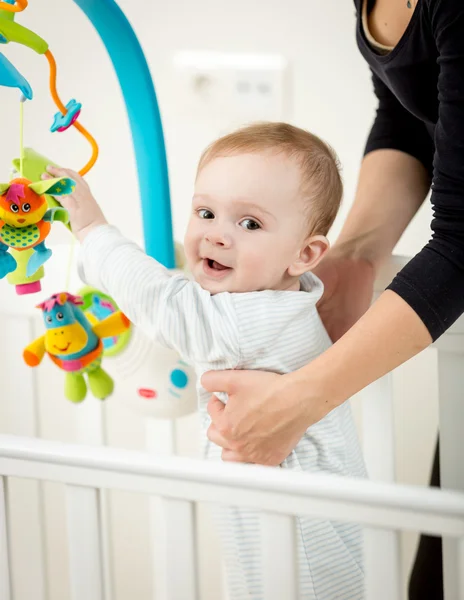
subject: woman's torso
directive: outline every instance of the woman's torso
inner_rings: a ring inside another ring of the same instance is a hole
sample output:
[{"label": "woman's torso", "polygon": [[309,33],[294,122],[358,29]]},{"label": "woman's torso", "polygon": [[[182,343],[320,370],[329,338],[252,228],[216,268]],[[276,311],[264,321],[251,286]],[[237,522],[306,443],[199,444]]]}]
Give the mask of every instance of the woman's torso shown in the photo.
[{"label": "woman's torso", "polygon": [[[384,25],[392,15],[384,5],[375,7],[374,0],[355,0],[357,12],[356,31],[357,42],[361,53],[373,71],[386,85],[408,111],[425,123],[432,138],[438,118],[438,107],[439,103],[437,89],[439,70],[437,61],[438,52],[432,30],[430,11],[431,0],[417,0],[417,6],[407,9],[405,0],[406,10],[411,12],[409,19],[400,6],[396,21],[391,23],[391,28]],[[362,11],[364,2],[367,2],[368,24],[371,36],[365,30],[363,26]],[[374,36],[386,48],[393,46],[390,51],[379,49],[371,43]]]}]

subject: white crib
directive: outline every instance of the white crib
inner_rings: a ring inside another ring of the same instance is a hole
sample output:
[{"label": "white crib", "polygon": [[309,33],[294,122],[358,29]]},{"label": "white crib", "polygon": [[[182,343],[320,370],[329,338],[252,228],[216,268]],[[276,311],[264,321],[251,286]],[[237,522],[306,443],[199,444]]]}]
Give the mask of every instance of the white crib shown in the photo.
[{"label": "white crib", "polygon": [[[369,482],[357,482],[321,476],[302,479],[295,473],[255,466],[209,464],[202,461],[176,457],[154,458],[148,454],[103,448],[99,449],[16,437],[0,436],[0,468],[2,475],[2,491],[0,503],[1,600],[9,600],[8,531],[7,476],[16,476],[65,483],[67,491],[67,515],[72,599],[107,600],[111,598],[111,583],[108,579],[101,507],[103,490],[118,489],[152,495],[161,495],[165,504],[162,549],[154,561],[154,577],[162,594],[157,597],[179,600],[198,600],[193,514],[196,502],[219,502],[259,508],[267,514],[267,530],[263,544],[266,600],[296,600],[294,554],[292,535],[292,520],[295,515],[309,515],[337,520],[357,521],[367,526],[382,530],[416,529],[446,536],[457,541],[459,576],[455,584],[461,587],[455,598],[461,598],[464,591],[464,496],[455,492],[431,490],[418,490],[411,487]],[[388,578],[390,573],[377,573],[381,579]]]},{"label": "white crib", "polygon": [[[395,484],[394,429],[391,375],[378,381],[363,392],[363,441],[371,481],[355,481],[321,476],[301,479],[296,473],[248,465],[215,465],[189,458],[101,447],[101,416],[89,402],[83,445],[65,444],[36,438],[34,404],[13,407],[27,437],[0,435],[0,600],[14,600],[19,577],[32,578],[35,591],[34,600],[47,600],[46,568],[47,550],[43,532],[44,509],[41,482],[57,482],[66,486],[67,549],[71,600],[117,600],[114,592],[107,505],[107,490],[118,490],[151,496],[152,558],[153,600],[203,600],[201,592],[208,586],[207,575],[198,568],[198,504],[217,502],[259,508],[265,513],[267,525],[262,545],[266,600],[297,599],[292,524],[295,514],[363,523],[366,534],[366,600],[401,600],[398,531],[413,530],[444,536],[445,599],[464,600],[464,470],[459,462],[460,444],[464,428],[464,412],[459,403],[464,380],[461,356],[464,351],[464,322],[462,318],[437,344],[440,410],[440,454],[443,491]],[[27,572],[12,576],[11,549],[15,542],[10,520],[12,498],[9,481],[11,477],[36,480],[38,485],[30,499],[36,506],[32,521],[36,539]],[[375,287],[380,292],[404,261],[396,258],[386,267]],[[17,382],[17,395],[33,395],[34,378],[32,374],[30,380]],[[150,424],[167,433],[163,443],[170,453],[172,423]],[[18,319],[17,326],[30,327],[27,321]]]}]

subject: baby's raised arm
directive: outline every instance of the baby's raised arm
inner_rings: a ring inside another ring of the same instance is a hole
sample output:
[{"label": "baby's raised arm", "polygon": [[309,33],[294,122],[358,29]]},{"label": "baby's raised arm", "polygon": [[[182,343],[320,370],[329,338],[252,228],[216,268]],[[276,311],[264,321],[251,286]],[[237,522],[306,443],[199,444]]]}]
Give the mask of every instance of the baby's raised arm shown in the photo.
[{"label": "baby's raised arm", "polygon": [[145,253],[138,245],[124,237],[115,227],[106,224],[93,229],[86,237],[82,244],[79,267],[80,275],[85,282],[109,294],[131,321],[150,338],[175,349],[185,358],[197,362],[222,363],[226,357],[231,369],[238,363],[238,329],[235,324],[235,311],[229,293],[214,297],[181,273],[174,274]]},{"label": "baby's raised arm", "polygon": [[187,360],[203,363],[220,368],[234,368],[238,361],[238,331],[235,313],[230,296],[213,297],[197,284],[187,279],[182,273],[174,274],[144,252],[139,246],[126,238],[114,227],[110,226],[84,178],[72,170],[50,167],[46,170],[53,177],[70,177],[77,183],[72,195],[60,200],[69,212],[72,231],[82,245],[80,257],[79,270],[83,281],[110,295],[129,319],[150,338],[176,350]]}]

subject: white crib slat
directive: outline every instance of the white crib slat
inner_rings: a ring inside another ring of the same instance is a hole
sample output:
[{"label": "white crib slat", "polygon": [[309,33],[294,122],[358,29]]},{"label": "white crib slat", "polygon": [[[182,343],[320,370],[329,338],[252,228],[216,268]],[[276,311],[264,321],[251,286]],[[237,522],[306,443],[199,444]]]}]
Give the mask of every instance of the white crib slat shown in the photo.
[{"label": "white crib slat", "polygon": [[262,548],[263,564],[264,596],[265,600],[296,600],[298,596],[297,581],[297,562],[295,532],[295,522],[292,516],[264,513],[261,515],[262,531]]},{"label": "white crib slat", "polygon": [[11,596],[10,591],[10,573],[9,560],[8,537],[7,510],[7,498],[6,477],[0,477],[0,600],[10,600]]},{"label": "white crib slat", "polygon": [[154,595],[154,600],[197,600],[196,566],[197,568],[194,521],[195,523],[194,504],[188,501],[159,498],[151,498],[151,505],[152,548],[153,548],[154,571],[153,575]]},{"label": "white crib slat", "polygon": [[[464,428],[463,393],[464,385],[464,336],[448,336],[455,338],[458,342],[454,351],[448,351],[446,347],[447,340],[438,343],[438,368],[440,417],[440,465],[441,487],[464,491],[464,469],[462,463],[462,439]],[[460,564],[459,549],[458,541],[444,537],[443,542],[444,586],[444,594],[445,600],[464,599],[464,590],[459,594],[460,577],[462,580],[462,569],[459,573]]]},{"label": "white crib slat", "polygon": [[460,537],[458,541],[457,547],[458,563],[459,589],[459,593],[458,598],[464,598],[464,537]]},{"label": "white crib slat", "polygon": [[112,553],[111,538],[112,530],[109,516],[110,510],[110,490],[100,489],[99,494],[100,522],[101,527],[100,531],[102,551],[102,568],[103,584],[104,600],[113,600],[114,597],[113,586]]},{"label": "white crib slat", "polygon": [[[369,476],[372,480],[395,483],[395,444],[393,402],[393,375],[390,373],[369,386],[362,392],[363,438],[363,447],[366,464]],[[389,600],[400,597],[401,584],[400,557],[400,542],[398,532],[371,528],[364,528],[364,545],[366,584],[366,600]]]},{"label": "white crib slat", "polygon": [[367,468],[371,479],[379,481],[395,482],[395,443],[393,405],[393,374],[388,374],[366,388],[362,393],[363,402],[362,406],[363,422],[363,446]]},{"label": "white crib slat", "polygon": [[[75,421],[76,440],[78,443],[90,446],[105,446],[107,443],[107,432],[106,428],[107,418],[107,402],[95,398],[89,393],[85,401],[75,407],[76,412]],[[114,596],[113,590],[112,551],[112,533],[111,524],[109,516],[110,510],[110,490],[99,490],[100,513],[100,523],[101,527],[100,536],[102,547],[103,579],[103,586],[105,594],[105,600],[111,600]]]},{"label": "white crib slat", "polygon": [[72,600],[104,600],[104,595],[102,575],[102,562],[101,558],[102,550],[100,535],[100,509],[99,494],[96,489],[77,486],[68,485],[66,489],[67,511],[68,537],[70,568],[70,587]]},{"label": "white crib slat", "polygon": [[[15,596],[19,598],[28,598],[32,597],[36,600],[46,600],[48,597],[46,589],[47,580],[46,575],[46,549],[44,535],[44,511],[43,482],[24,479],[9,480],[8,498],[9,502],[9,525],[11,584]],[[26,571],[29,577],[23,576]]]},{"label": "white crib slat", "polygon": [[[196,575],[197,569],[195,525],[196,517],[193,502],[154,497],[150,501],[150,515],[151,541],[153,561],[153,588],[154,600],[195,600],[198,596]],[[175,420],[146,418],[146,449],[156,456],[173,456],[176,452],[176,425]]]}]

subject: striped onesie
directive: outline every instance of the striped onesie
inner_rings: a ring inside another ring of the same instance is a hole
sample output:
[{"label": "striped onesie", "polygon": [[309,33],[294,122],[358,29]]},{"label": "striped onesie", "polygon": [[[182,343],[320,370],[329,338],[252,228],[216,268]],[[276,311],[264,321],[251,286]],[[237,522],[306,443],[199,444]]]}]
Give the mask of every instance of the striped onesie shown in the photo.
[{"label": "striped onesie", "polygon": [[[301,277],[301,291],[265,291],[241,293],[220,293],[213,296],[183,274],[170,272],[143,252],[137,245],[124,237],[113,226],[105,225],[95,229],[85,238],[81,250],[79,268],[82,280],[112,296],[122,311],[152,340],[174,349],[189,363],[194,365],[198,378],[199,411],[204,439],[204,459],[221,460],[221,449],[207,439],[206,434],[210,421],[206,408],[210,395],[199,384],[201,375],[211,369],[256,369],[284,373],[299,369],[325,351],[331,343],[316,309],[316,303],[322,295],[322,283],[312,274]],[[301,517],[296,520],[297,531],[300,599],[305,600],[362,600],[364,584],[361,529],[356,525]],[[349,403],[345,402],[308,430],[281,466],[307,473],[327,473],[355,477],[365,477],[365,468]],[[218,524],[224,551],[230,600],[264,600],[260,564],[259,514],[251,510],[227,507],[218,509]],[[228,400],[223,394],[218,394],[223,402]]]}]

